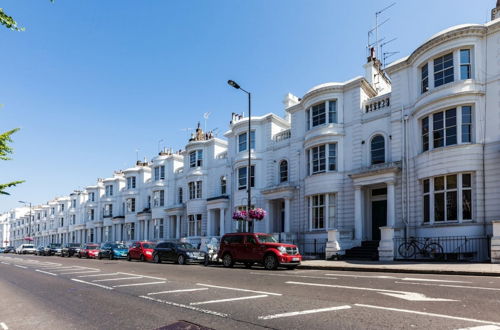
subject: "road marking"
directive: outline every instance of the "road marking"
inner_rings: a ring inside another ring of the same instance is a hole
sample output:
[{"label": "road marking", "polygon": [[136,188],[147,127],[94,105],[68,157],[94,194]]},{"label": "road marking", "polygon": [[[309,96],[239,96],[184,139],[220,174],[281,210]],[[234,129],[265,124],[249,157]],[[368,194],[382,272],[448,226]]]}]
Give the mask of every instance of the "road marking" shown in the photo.
[{"label": "road marking", "polygon": [[317,309],[292,312],[278,314],[263,316],[259,316],[258,319],[265,320],[287,317],[301,315],[317,313],[324,312],[340,310],[349,309],[352,307],[348,305],[342,305],[344,306],[340,306],[325,308]]},{"label": "road marking", "polygon": [[234,301],[245,300],[250,299],[254,299],[268,297],[268,295],[254,295],[256,296],[239,297],[235,298],[231,298],[214,300],[205,301],[199,302],[194,302],[189,304],[193,306],[196,305],[210,304],[215,303]]},{"label": "road marking", "polygon": [[472,289],[485,290],[496,291],[500,291],[500,288],[483,287],[465,286],[456,285],[440,284],[433,284],[421,283],[401,282],[397,282],[397,281],[394,283],[405,284],[417,285],[426,286],[438,286],[442,287],[461,288]]},{"label": "road marking", "polygon": [[78,278],[89,277],[106,276],[110,276],[119,275],[119,273],[103,273],[101,274],[85,275],[77,276]]},{"label": "road marking", "polygon": [[83,283],[99,287],[109,290],[113,290],[113,288],[111,287],[105,286],[100,284],[88,282],[81,280],[73,278],[73,279],[70,280],[78,282],[81,283]]},{"label": "road marking", "polygon": [[58,274],[53,273],[37,269],[34,271],[38,272],[54,276],[58,276]]},{"label": "road marking", "polygon": [[131,279],[137,279],[144,278],[141,276],[137,276],[135,277],[126,277],[118,278],[104,279],[94,280],[91,282],[98,282],[115,281]]},{"label": "road marking", "polygon": [[100,272],[100,270],[90,270],[86,271],[80,271],[70,272],[60,273],[61,275],[72,274],[76,274],[93,273]]},{"label": "road marking", "polygon": [[158,282],[149,282],[143,283],[127,284],[111,286],[114,288],[124,287],[135,286],[152,285],[159,284],[163,284],[167,282],[165,281],[162,281]]},{"label": "road marking", "polygon": [[199,291],[208,290],[208,288],[196,288],[192,289],[185,289],[173,290],[150,293],[147,293],[148,297],[150,295],[154,295],[170,293],[190,292],[195,291]]},{"label": "road marking", "polygon": [[8,330],[8,329],[7,325],[3,322],[0,322],[0,327],[4,330]]},{"label": "road marking", "polygon": [[458,283],[472,283],[467,281],[443,280],[437,279],[413,278],[409,278],[407,277],[403,278],[392,276],[384,275],[376,276],[362,275],[340,274],[335,273],[333,274],[323,274],[326,276],[350,277],[361,278],[365,278],[386,279],[392,279],[408,281],[416,281],[437,282]]},{"label": "road marking", "polygon": [[1,263],[6,265],[10,265],[10,263],[6,262],[1,262]]},{"label": "road marking", "polygon": [[122,272],[118,272],[118,274],[128,275],[133,276],[141,276],[145,278],[155,279],[160,280],[167,280],[166,278],[162,278],[156,277],[145,275],[129,273]]},{"label": "road marking", "polygon": [[220,286],[212,285],[208,284],[196,283],[196,285],[214,288],[225,289],[244,292],[249,292],[263,294],[279,296],[282,296],[282,294],[278,293],[265,292],[261,291],[257,291],[253,290],[236,288]]},{"label": "road marking", "polygon": [[382,294],[406,300],[413,301],[457,301],[457,300],[441,298],[434,298],[428,297],[423,294],[414,292],[410,292],[391,290],[370,288],[358,287],[347,286],[324,284],[300,282],[288,281],[284,283],[311,286],[327,287],[345,289],[372,291]]},{"label": "road marking", "polygon": [[500,327],[493,325],[486,325],[484,326],[471,327],[458,329],[456,330],[499,330],[500,328]]},{"label": "road marking", "polygon": [[14,266],[25,269],[29,268],[28,267],[16,264],[14,264]]},{"label": "road marking", "polygon": [[431,313],[412,310],[401,309],[370,305],[360,304],[354,304],[355,306],[368,308],[386,310],[413,314],[429,316],[456,320],[472,322],[477,323],[481,323],[489,325],[500,325],[500,323],[482,320],[454,316],[442,314]]},{"label": "road marking", "polygon": [[322,276],[315,276],[303,275],[285,274],[275,274],[257,273],[251,273],[249,274],[255,275],[268,276],[287,277],[291,277],[308,278],[321,279],[326,280],[324,279],[330,280],[337,279],[333,277],[326,278]]},{"label": "road marking", "polygon": [[56,271],[59,270],[70,270],[76,268],[81,268],[77,266],[63,267],[55,267],[49,266],[51,267],[42,267],[43,269]]},{"label": "road marking", "polygon": [[199,312],[212,315],[217,316],[224,318],[228,318],[228,314],[218,312],[204,309],[188,305],[172,302],[154,298],[146,296],[138,296],[141,298],[146,299],[173,306],[188,309]]}]

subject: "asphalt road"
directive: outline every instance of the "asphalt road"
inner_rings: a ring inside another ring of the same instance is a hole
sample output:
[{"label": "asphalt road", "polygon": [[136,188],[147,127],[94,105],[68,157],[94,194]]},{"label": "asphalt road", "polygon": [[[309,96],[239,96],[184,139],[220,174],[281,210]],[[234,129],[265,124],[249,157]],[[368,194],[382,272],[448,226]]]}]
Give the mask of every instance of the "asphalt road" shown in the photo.
[{"label": "asphalt road", "polygon": [[258,267],[247,269],[237,266],[232,269],[194,265],[158,264],[136,262],[50,257],[8,255],[0,255],[0,330],[11,329],[156,329],[182,320],[213,329],[380,329],[385,328],[410,329],[500,329],[500,278],[492,277],[428,275],[361,272],[341,272],[314,270],[280,270],[271,272]]}]

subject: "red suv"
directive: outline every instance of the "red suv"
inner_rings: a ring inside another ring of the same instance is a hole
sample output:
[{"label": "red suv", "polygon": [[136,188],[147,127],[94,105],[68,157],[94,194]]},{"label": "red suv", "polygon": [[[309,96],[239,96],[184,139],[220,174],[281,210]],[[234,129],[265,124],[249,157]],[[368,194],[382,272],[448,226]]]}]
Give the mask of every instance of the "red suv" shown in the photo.
[{"label": "red suv", "polygon": [[153,253],[154,249],[156,246],[156,244],[152,242],[134,242],[129,248],[128,254],[127,256],[127,260],[130,261],[134,259],[142,261],[151,261],[153,258]]},{"label": "red suv", "polygon": [[244,263],[246,267],[250,268],[254,263],[261,263],[267,270],[273,270],[280,266],[290,269],[294,269],[300,264],[302,257],[299,253],[297,245],[280,243],[271,235],[262,233],[232,233],[227,234],[222,237],[218,253],[218,257],[222,259],[224,267],[232,267],[235,262],[239,262]]}]

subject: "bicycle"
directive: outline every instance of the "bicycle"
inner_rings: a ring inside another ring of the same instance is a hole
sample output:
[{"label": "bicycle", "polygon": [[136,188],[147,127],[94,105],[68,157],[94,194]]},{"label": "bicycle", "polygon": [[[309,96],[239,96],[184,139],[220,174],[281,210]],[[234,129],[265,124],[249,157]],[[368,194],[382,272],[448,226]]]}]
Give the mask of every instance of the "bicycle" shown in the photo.
[{"label": "bicycle", "polygon": [[443,256],[443,247],[438,243],[431,241],[431,238],[426,238],[424,243],[420,242],[414,237],[410,237],[410,241],[403,242],[398,248],[398,253],[406,259],[414,257],[417,253],[425,257],[429,257],[433,259],[436,259]]}]

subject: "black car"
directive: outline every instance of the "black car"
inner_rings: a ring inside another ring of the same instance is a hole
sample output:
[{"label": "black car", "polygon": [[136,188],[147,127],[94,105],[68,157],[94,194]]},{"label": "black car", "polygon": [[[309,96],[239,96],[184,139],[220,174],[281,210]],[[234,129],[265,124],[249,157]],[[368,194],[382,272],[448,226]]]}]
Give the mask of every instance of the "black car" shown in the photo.
[{"label": "black car", "polygon": [[9,246],[5,247],[5,248],[3,252],[6,253],[15,253],[15,248],[12,246]]},{"label": "black car", "polygon": [[189,262],[195,262],[200,263],[204,262],[205,257],[205,253],[196,248],[189,243],[177,242],[159,242],[153,252],[153,261],[157,263],[161,263],[163,261],[173,261],[179,264],[185,264]]},{"label": "black car", "polygon": [[123,259],[127,258],[129,248],[125,244],[119,243],[105,243],[101,245],[101,249],[97,257],[99,259],[105,258],[109,258],[110,260],[117,259]]},{"label": "black car", "polygon": [[40,255],[45,255],[45,246],[41,245],[40,245],[36,248],[35,255],[42,256]]},{"label": "black car", "polygon": [[65,243],[62,248],[61,253],[61,257],[71,257],[79,253],[81,246],[81,244],[79,243]]},{"label": "black car", "polygon": [[60,255],[62,250],[62,247],[60,243],[49,243],[44,249],[44,255],[50,256],[53,255]]}]

